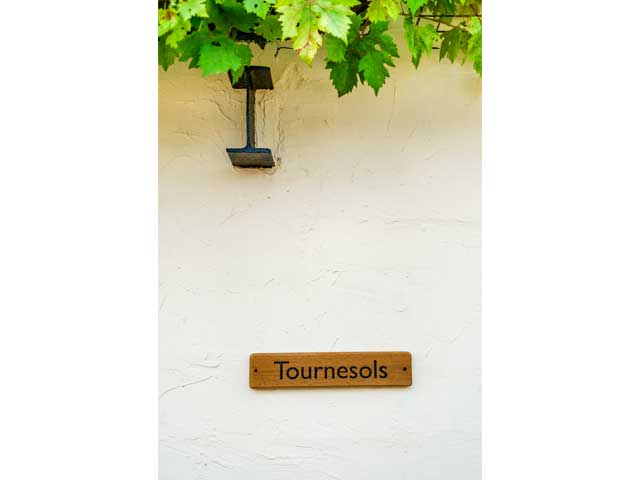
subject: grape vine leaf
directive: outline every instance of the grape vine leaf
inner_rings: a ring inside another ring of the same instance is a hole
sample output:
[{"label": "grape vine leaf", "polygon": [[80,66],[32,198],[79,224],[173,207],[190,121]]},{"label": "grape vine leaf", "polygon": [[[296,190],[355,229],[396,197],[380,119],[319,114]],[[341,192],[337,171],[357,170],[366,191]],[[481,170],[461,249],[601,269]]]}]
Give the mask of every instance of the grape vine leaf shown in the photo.
[{"label": "grape vine leaf", "polygon": [[208,28],[204,28],[204,29],[191,33],[179,43],[179,49],[181,52],[179,59],[181,61],[186,61],[190,59],[189,68],[198,68],[199,64],[200,52],[203,45],[212,43],[216,38]]},{"label": "grape vine leaf", "polygon": [[299,54],[302,60],[310,65],[322,43],[321,32],[329,33],[346,42],[353,12],[349,9],[358,4],[358,0],[277,0],[276,11],[281,14],[280,19],[282,25],[283,39],[290,38],[293,42],[293,47]]},{"label": "grape vine leaf", "polygon": [[177,12],[171,9],[166,9],[160,8],[158,11],[158,36],[160,37],[164,35],[175,28],[181,18],[177,14]]},{"label": "grape vine leaf", "polygon": [[358,64],[358,70],[362,75],[362,79],[372,87],[376,95],[384,83],[389,74],[388,70],[385,66],[395,66],[391,57],[399,57],[397,47],[393,41],[392,37],[386,33],[389,23],[385,21],[373,23],[370,32],[363,39],[363,51],[366,52]]},{"label": "grape vine leaf", "polygon": [[326,35],[327,58],[328,61],[335,62],[341,62],[344,60],[347,48],[347,44],[342,40],[330,34]]},{"label": "grape vine leaf", "polygon": [[177,50],[167,45],[163,36],[158,39],[158,62],[166,72],[169,67],[173,64],[178,54]]},{"label": "grape vine leaf", "polygon": [[264,19],[275,2],[275,0],[243,0],[243,4],[247,12],[255,14],[262,19]]},{"label": "grape vine leaf", "polygon": [[[391,57],[398,57],[398,50],[391,36],[386,33],[389,25],[388,21],[372,23],[369,32],[360,37],[359,30],[361,18],[356,16],[348,35],[348,42],[344,54],[337,45],[331,47],[328,53],[326,68],[331,71],[330,77],[340,96],[350,92],[358,83],[358,79],[372,87],[376,95],[389,75],[387,66],[395,66]],[[337,60],[342,56],[342,60]]]},{"label": "grape vine leaf", "polygon": [[456,7],[455,0],[427,0],[427,6],[430,11],[435,15],[451,15],[456,13]]},{"label": "grape vine leaf", "polygon": [[200,51],[199,65],[204,76],[212,74],[224,73],[228,71],[232,72],[234,83],[239,78],[242,73],[244,66],[249,64],[252,58],[252,54],[248,46],[239,44],[228,38],[217,38],[218,45],[213,45],[208,43],[203,45]]},{"label": "grape vine leaf", "polygon": [[379,22],[386,21],[389,16],[393,21],[397,18],[400,12],[400,5],[398,0],[372,0],[366,14],[367,18],[373,22]]},{"label": "grape vine leaf", "polygon": [[347,42],[347,34],[351,21],[350,17],[353,13],[350,8],[361,3],[357,0],[315,0],[315,4],[321,13],[318,17],[318,24],[321,30],[342,39]]},{"label": "grape vine leaf", "polygon": [[441,39],[435,27],[431,24],[421,26],[415,25],[410,18],[406,18],[404,22],[405,37],[408,48],[412,56],[412,62],[416,69],[418,68],[422,54],[430,55],[433,47],[433,43]]},{"label": "grape vine leaf", "polygon": [[205,0],[181,0],[178,4],[177,9],[181,16],[186,20],[196,16],[201,17],[207,17],[206,5]]},{"label": "grape vine leaf", "polygon": [[216,31],[227,36],[231,34],[233,29],[246,33],[250,33],[254,27],[258,24],[259,20],[255,14],[247,12],[242,4],[232,0],[216,0],[219,2],[211,5],[208,12],[211,22],[215,25]]},{"label": "grape vine leaf", "polygon": [[389,73],[385,65],[395,66],[389,54],[383,51],[375,50],[371,50],[362,58],[358,64],[358,70],[363,73],[364,78],[368,84],[372,87],[377,96],[379,90],[385,82],[386,77],[388,77]]},{"label": "grape vine leaf", "polygon": [[409,10],[411,14],[411,16],[415,16],[422,7],[428,3],[428,0],[406,0],[407,5]]},{"label": "grape vine leaf", "polygon": [[188,33],[191,28],[191,24],[189,20],[185,20],[181,17],[178,17],[178,20],[175,26],[168,34],[165,41],[170,46],[174,48],[178,48],[178,43],[186,37]]},{"label": "grape vine leaf", "polygon": [[[327,46],[329,50],[329,42],[333,42],[332,37],[338,42],[342,42],[345,48],[345,52],[342,56],[342,60],[331,60],[328,55],[326,64],[326,68],[330,71],[330,78],[339,96],[340,97],[350,92],[357,86],[359,74],[358,69],[358,63],[360,58],[360,54],[357,47],[357,41],[362,20],[361,17],[356,15],[352,20],[347,36],[348,45],[338,38],[331,35],[327,35]],[[333,49],[343,48],[335,45],[331,47],[333,53],[339,58],[341,54]]]},{"label": "grape vine leaf", "polygon": [[310,66],[314,57],[322,42],[322,38],[316,22],[314,25],[312,11],[304,9],[301,14],[298,33],[297,37],[293,39],[293,47],[298,53],[301,59]]},{"label": "grape vine leaf", "polygon": [[277,16],[273,15],[269,15],[253,30],[258,34],[264,37],[267,41],[272,42],[276,41],[282,37],[282,28]]},{"label": "grape vine leaf", "polygon": [[474,68],[476,72],[482,75],[482,24],[478,18],[473,18],[470,23],[469,32],[470,36],[467,47],[467,53],[473,63]]},{"label": "grape vine leaf", "polygon": [[[394,42],[392,37],[386,33],[389,26],[389,22],[378,22],[373,24],[372,24],[370,32],[366,37],[366,44],[378,45],[381,49],[397,59],[399,55],[396,44]],[[367,45],[368,50],[372,48],[371,46]]]},{"label": "grape vine leaf", "polygon": [[[234,80],[238,79],[253,57],[246,43],[255,42],[263,49],[266,43],[290,39],[302,60],[310,65],[324,42],[327,46],[326,67],[330,72],[330,78],[340,97],[350,92],[360,83],[370,85],[376,95],[389,76],[389,68],[394,66],[393,57],[398,57],[398,50],[391,36],[387,34],[390,19],[395,19],[404,11],[399,0],[165,0],[158,9],[158,63],[165,70],[179,60],[189,62],[189,68],[200,68],[204,76],[216,73],[229,72]],[[461,57],[461,62],[471,61],[475,70],[482,75],[482,24],[480,19],[468,16],[471,10],[478,15],[475,7],[481,8],[481,0],[402,0],[407,4],[410,17],[404,21],[404,35],[414,65],[417,69],[422,57],[430,55],[435,43],[440,40],[440,59],[448,58],[452,63]],[[433,24],[416,25],[414,17],[424,12],[429,13]],[[440,35],[433,26],[438,22],[448,25],[451,29]],[[465,20],[450,20],[461,13]]]},{"label": "grape vine leaf", "polygon": [[358,66],[357,62],[349,61],[339,63],[335,63],[329,67],[331,71],[330,74],[330,78],[340,97],[352,91],[358,84]]},{"label": "grape vine leaf", "polygon": [[461,41],[460,36],[460,29],[454,28],[444,33],[442,37],[442,42],[440,48],[440,52],[439,56],[441,60],[446,57],[453,63],[460,49],[460,45]]}]

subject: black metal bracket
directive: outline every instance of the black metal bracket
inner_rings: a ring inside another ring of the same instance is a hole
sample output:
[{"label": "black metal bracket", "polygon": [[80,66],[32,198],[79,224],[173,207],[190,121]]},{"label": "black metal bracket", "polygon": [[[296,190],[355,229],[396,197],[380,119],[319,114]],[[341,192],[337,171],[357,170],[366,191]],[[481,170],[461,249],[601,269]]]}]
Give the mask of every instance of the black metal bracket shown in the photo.
[{"label": "black metal bracket", "polygon": [[238,81],[232,85],[234,89],[246,89],[246,145],[242,148],[227,148],[226,150],[233,165],[237,167],[248,168],[270,168],[275,166],[275,162],[271,150],[267,148],[255,148],[255,90],[262,89],[273,89],[273,85],[269,67],[259,66],[246,66],[244,72]]}]

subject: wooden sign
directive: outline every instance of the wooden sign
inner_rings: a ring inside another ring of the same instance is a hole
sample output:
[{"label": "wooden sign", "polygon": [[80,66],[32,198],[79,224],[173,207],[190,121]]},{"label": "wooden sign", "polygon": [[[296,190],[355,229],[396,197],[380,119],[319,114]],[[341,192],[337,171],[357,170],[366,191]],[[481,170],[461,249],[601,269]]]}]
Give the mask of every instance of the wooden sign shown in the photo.
[{"label": "wooden sign", "polygon": [[251,388],[285,388],[310,387],[410,386],[412,382],[411,354],[407,352],[328,352],[324,353],[253,353],[250,357],[250,369],[249,382]]}]

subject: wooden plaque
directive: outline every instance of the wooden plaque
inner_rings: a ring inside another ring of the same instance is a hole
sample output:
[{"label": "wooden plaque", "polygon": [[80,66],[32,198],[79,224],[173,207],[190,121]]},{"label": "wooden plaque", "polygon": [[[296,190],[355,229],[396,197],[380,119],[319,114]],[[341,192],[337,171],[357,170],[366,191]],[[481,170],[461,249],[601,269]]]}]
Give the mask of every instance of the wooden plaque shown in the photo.
[{"label": "wooden plaque", "polygon": [[412,361],[410,352],[320,352],[318,353],[253,353],[250,357],[249,383],[251,388],[276,388],[321,387],[410,386],[412,382]]}]

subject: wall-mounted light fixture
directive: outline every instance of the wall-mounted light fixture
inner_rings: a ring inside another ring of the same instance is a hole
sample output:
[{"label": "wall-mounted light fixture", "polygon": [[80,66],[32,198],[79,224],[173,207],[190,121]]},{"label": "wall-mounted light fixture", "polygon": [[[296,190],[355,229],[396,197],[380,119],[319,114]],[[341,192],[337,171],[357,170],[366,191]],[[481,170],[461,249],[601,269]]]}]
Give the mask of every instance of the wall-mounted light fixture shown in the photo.
[{"label": "wall-mounted light fixture", "polygon": [[226,150],[233,165],[237,167],[250,168],[270,168],[275,166],[275,162],[271,150],[267,148],[255,148],[255,91],[259,89],[273,89],[273,85],[269,67],[259,66],[246,66],[244,72],[238,81],[231,86],[236,89],[246,89],[246,145],[242,148],[227,148]]}]

